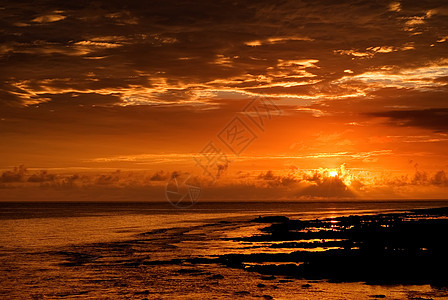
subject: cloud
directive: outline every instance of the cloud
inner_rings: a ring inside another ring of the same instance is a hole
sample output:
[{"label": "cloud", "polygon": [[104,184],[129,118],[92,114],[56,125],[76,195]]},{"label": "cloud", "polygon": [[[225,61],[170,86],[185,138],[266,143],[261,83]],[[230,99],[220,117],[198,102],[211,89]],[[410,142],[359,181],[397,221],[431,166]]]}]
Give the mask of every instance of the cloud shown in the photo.
[{"label": "cloud", "polygon": [[389,5],[389,10],[395,12],[400,12],[401,10],[401,6],[400,2],[391,2]]},{"label": "cloud", "polygon": [[431,179],[431,183],[438,186],[448,186],[448,178],[445,172],[446,171],[441,170],[434,174],[434,175]]},{"label": "cloud", "polygon": [[286,175],[275,175],[273,171],[270,170],[264,173],[259,174],[256,179],[266,183],[271,187],[286,187],[289,191],[292,197],[300,198],[302,197],[329,198],[333,198],[337,197],[342,198],[350,198],[355,197],[355,195],[347,184],[352,182],[348,179],[352,176],[346,171],[345,166],[341,166],[336,172],[340,175],[333,177],[330,176],[330,170],[321,169],[317,170],[292,170]]},{"label": "cloud", "polygon": [[6,183],[23,182],[27,173],[27,169],[22,165],[18,167],[14,167],[14,169],[10,171],[7,171],[3,172],[0,178],[0,182],[2,183]]},{"label": "cloud", "polygon": [[[32,7],[17,0],[1,10],[0,61],[2,67],[0,89],[0,137],[3,149],[0,165],[4,167],[21,163],[46,167],[69,166],[124,168],[129,167],[142,168],[175,169],[188,163],[190,154],[196,152],[253,99],[263,97],[271,100],[282,110],[282,114],[265,133],[241,161],[247,169],[250,161],[268,161],[265,170],[290,160],[309,165],[324,162],[329,165],[356,162],[358,167],[400,168],[393,158],[412,153],[440,153],[441,136],[428,132],[413,132],[425,128],[447,132],[439,113],[431,110],[446,108],[447,77],[446,42],[446,10],[443,1],[340,1],[317,0],[312,3],[288,0],[277,3],[238,1],[205,1],[165,0],[149,5],[140,1],[99,1],[91,5],[48,0]],[[345,130],[346,124],[363,126],[349,126],[354,132],[333,140],[319,141],[310,132],[328,133]],[[429,136],[421,139],[391,138],[377,148],[367,143],[378,132],[385,136]],[[300,152],[287,147],[298,140],[301,144]],[[79,178],[67,181],[74,186],[85,179]],[[59,184],[59,174],[55,179],[43,183]],[[233,171],[230,165],[220,178]],[[97,181],[109,184],[107,176]],[[111,185],[124,184],[121,179]]]},{"label": "cloud", "polygon": [[151,181],[166,181],[170,178],[170,174],[162,170],[155,173],[148,179]]},{"label": "cloud", "polygon": [[[210,94],[217,98],[218,91],[230,91],[245,96],[264,95],[321,101],[366,95],[367,93],[351,86],[357,84],[345,82],[344,92],[334,92],[340,84],[338,80],[345,70],[352,70],[353,74],[368,74],[386,65],[402,64],[410,59],[420,65],[443,54],[434,50],[429,57],[423,42],[410,41],[386,11],[399,12],[404,24],[423,18],[428,25],[439,20],[433,6],[419,5],[408,14],[403,15],[398,2],[373,6],[367,0],[356,5],[345,2],[329,5],[324,1],[318,1],[312,6],[302,2],[287,1],[274,7],[262,2],[255,4],[227,2],[208,3],[201,1],[194,5],[184,1],[169,1],[148,7],[132,1],[124,7],[118,3],[107,3],[107,9],[95,5],[84,9],[69,5],[49,3],[35,9],[34,23],[46,24],[46,35],[42,34],[36,26],[18,27],[14,25],[24,21],[19,14],[5,14],[6,31],[13,27],[18,36],[8,35],[0,53],[8,56],[8,65],[5,71],[11,84],[44,79],[55,79],[62,74],[73,79],[65,88],[66,93],[87,91],[79,87],[80,82],[86,82],[86,74],[93,71],[98,86],[87,90],[104,94],[106,88],[113,93],[119,93],[124,105],[146,105],[175,104],[196,106],[200,103],[207,105],[207,97],[196,96]],[[27,93],[34,93],[36,99],[21,102],[27,105],[40,104],[39,97],[45,98],[37,85],[17,94],[21,98],[27,98]],[[436,22],[425,40],[439,40],[444,35]],[[353,65],[345,56],[370,58],[368,63]],[[174,92],[182,96],[182,101],[165,101],[173,97]],[[19,3],[10,8],[19,12],[25,10]],[[377,32],[392,32],[394,40]],[[415,10],[425,11],[424,16],[414,15]],[[123,88],[122,81],[129,81],[129,87]],[[61,63],[52,63],[55,54]],[[415,53],[397,54],[413,51],[403,51],[413,49]],[[341,13],[334,14],[335,9]]]},{"label": "cloud", "polygon": [[118,187],[153,186],[153,183],[162,182],[163,185],[166,180],[170,178],[170,173],[165,171],[159,171],[151,174],[150,172],[135,172],[118,170],[107,172],[103,172],[93,171],[80,173],[60,172],[50,172],[46,170],[29,170],[22,165],[11,170],[5,171],[0,175],[0,183],[3,183],[2,188],[15,188],[20,187],[24,188],[31,187],[38,187],[48,189],[71,189],[75,188],[82,189],[88,189],[94,187]]},{"label": "cloud", "polygon": [[17,183],[21,183],[25,185],[28,183],[37,183],[50,182],[56,180],[57,178],[56,174],[52,174],[45,170],[29,171],[25,166],[21,165],[17,167],[15,167],[11,170],[3,172],[0,177],[0,183],[7,184],[13,184],[15,187]]},{"label": "cloud", "polygon": [[352,198],[356,196],[350,189],[341,179],[337,178],[326,178],[318,182],[314,185],[311,185],[307,187],[298,194],[301,196],[318,197],[322,197],[326,198],[330,197],[335,198]]},{"label": "cloud", "polygon": [[308,37],[286,36],[284,37],[272,37],[266,38],[262,40],[254,40],[246,42],[245,41],[245,45],[253,47],[260,46],[267,44],[271,44],[284,43],[294,41],[313,41],[314,39]]},{"label": "cloud", "polygon": [[31,174],[28,179],[28,182],[40,182],[53,181],[56,177],[56,175],[55,174],[51,174],[44,170],[37,173]]},{"label": "cloud", "polygon": [[50,23],[60,21],[65,19],[66,17],[66,16],[58,14],[49,14],[45,15],[39,16],[31,20],[32,22],[39,23]]},{"label": "cloud", "polygon": [[90,47],[107,48],[113,48],[120,47],[121,45],[117,43],[104,42],[102,41],[100,42],[96,41],[80,41],[75,43],[75,45],[77,45],[86,47]]},{"label": "cloud", "polygon": [[441,64],[413,69],[397,70],[386,70],[367,72],[351,76],[345,76],[338,80],[339,83],[344,84],[354,83],[352,84],[361,83],[371,89],[380,89],[389,87],[402,88],[410,88],[418,90],[425,90],[425,89],[442,87],[446,85],[446,83],[440,80],[448,76],[448,66]]},{"label": "cloud", "polygon": [[[232,174],[227,173],[219,180],[212,184],[204,177],[192,175],[202,188],[203,200],[257,200],[278,199],[289,200],[312,199],[349,199],[353,198],[368,199],[379,197],[394,198],[409,197],[416,189],[424,190],[429,193],[427,197],[445,195],[448,182],[446,173],[443,169],[432,173],[417,170],[413,173],[392,176],[386,172],[382,173],[373,173],[366,171],[348,169],[344,164],[335,169],[299,169],[294,167],[284,170],[271,170]],[[110,200],[118,197],[122,200],[131,200],[146,199],[152,201],[165,201],[164,190],[169,179],[178,172],[160,171],[153,172],[143,171],[122,171],[70,173],[66,170],[62,172],[50,172],[43,170],[27,170],[24,166],[19,166],[10,171],[3,172],[0,178],[0,187],[2,191],[0,200],[14,199],[21,196],[23,200],[30,200],[39,195],[43,197],[47,196],[47,200],[59,200],[63,197],[67,198],[79,196],[88,199],[97,199]]]},{"label": "cloud", "polygon": [[411,43],[407,43],[401,46],[402,47],[390,46],[371,46],[364,49],[366,50],[336,50],[333,52],[342,55],[347,55],[352,56],[356,58],[372,58],[377,54],[381,54],[390,53],[398,51],[412,50],[415,49],[414,45],[411,41]]},{"label": "cloud", "polygon": [[412,110],[394,110],[390,111],[369,113],[368,115],[376,117],[384,117],[389,119],[390,124],[397,126],[409,126],[418,127],[431,130],[438,132],[448,132],[448,108],[438,108],[436,109]]}]

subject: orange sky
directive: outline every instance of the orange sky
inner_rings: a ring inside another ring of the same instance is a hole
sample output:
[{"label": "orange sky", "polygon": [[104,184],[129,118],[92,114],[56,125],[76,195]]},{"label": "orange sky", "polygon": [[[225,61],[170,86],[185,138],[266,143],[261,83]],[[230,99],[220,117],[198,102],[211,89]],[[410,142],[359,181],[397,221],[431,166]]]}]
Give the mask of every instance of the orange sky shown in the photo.
[{"label": "orange sky", "polygon": [[[447,88],[448,68],[447,47],[448,7],[444,1],[337,1],[281,1],[169,1],[78,1],[68,4],[44,1],[38,7],[13,2],[1,5],[0,77],[0,200],[76,199],[163,200],[163,189],[172,172],[190,172],[203,183],[203,199],[232,200],[253,200],[446,198],[448,194],[448,117]],[[211,142],[227,161],[200,166],[196,160],[212,153],[203,149]],[[238,131],[242,136],[230,135]]]}]

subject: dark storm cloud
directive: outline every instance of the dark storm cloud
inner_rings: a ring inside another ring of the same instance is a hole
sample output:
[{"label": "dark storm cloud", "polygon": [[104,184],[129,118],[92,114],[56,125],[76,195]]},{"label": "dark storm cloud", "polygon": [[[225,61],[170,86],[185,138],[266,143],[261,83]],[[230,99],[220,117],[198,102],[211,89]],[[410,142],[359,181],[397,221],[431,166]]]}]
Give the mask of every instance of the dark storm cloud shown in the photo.
[{"label": "dark storm cloud", "polygon": [[448,108],[436,108],[438,109],[414,110],[396,110],[383,112],[371,113],[370,116],[381,117],[385,117],[389,119],[392,124],[399,126],[413,126],[432,130],[442,132],[448,132]]}]

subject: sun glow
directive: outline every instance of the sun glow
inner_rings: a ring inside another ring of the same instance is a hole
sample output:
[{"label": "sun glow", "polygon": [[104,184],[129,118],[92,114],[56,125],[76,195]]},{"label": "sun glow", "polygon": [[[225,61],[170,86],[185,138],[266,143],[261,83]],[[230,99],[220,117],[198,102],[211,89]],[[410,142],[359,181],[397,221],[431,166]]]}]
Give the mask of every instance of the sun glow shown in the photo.
[{"label": "sun glow", "polygon": [[333,170],[334,171],[330,171],[329,174],[330,177],[334,177],[338,176],[338,172]]}]

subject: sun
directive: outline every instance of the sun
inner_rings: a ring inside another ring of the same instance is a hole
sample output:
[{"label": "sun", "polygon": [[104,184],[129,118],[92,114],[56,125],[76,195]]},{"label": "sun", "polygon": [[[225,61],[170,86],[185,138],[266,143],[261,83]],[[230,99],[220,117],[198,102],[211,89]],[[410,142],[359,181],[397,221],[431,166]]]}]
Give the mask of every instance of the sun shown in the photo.
[{"label": "sun", "polygon": [[338,176],[338,172],[336,171],[330,171],[329,174],[330,177],[334,177]]}]

